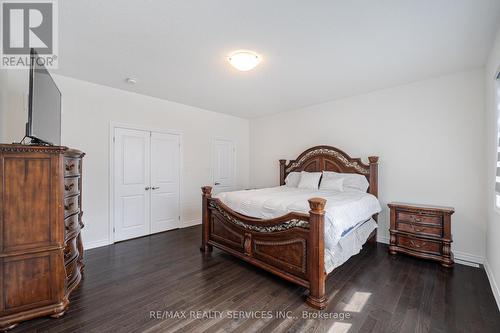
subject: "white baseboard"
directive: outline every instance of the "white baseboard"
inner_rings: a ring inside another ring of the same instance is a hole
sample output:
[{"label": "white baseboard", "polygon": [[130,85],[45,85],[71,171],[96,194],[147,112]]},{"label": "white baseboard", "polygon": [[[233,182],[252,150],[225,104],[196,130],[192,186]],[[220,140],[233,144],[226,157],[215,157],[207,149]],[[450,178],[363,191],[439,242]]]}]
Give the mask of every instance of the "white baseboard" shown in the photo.
[{"label": "white baseboard", "polygon": [[110,243],[108,239],[104,239],[102,240],[95,241],[89,242],[83,242],[84,246],[84,250],[87,250],[104,246],[110,245]]},{"label": "white baseboard", "polygon": [[500,310],[500,290],[496,282],[496,280],[490,268],[487,260],[485,260],[484,263],[484,267],[491,286],[492,291],[497,304],[497,306]]},{"label": "white baseboard", "polygon": [[181,228],[183,228],[190,227],[195,225],[199,225],[201,224],[201,220],[199,219],[194,219],[196,220],[184,221],[182,224]]},{"label": "white baseboard", "polygon": [[485,258],[484,257],[471,254],[459,251],[455,251],[454,249],[453,253],[456,260],[463,261],[471,263],[480,264],[484,264],[485,260]]},{"label": "white baseboard", "polygon": [[386,236],[383,236],[377,233],[377,242],[385,244],[389,244],[390,242],[390,238]]},{"label": "white baseboard", "polygon": [[[102,239],[104,240],[92,241],[90,242],[84,241],[84,250],[87,250],[100,247],[105,246],[112,244],[114,244],[107,239]],[[201,224],[201,220],[197,219],[194,220],[186,221],[181,224],[180,228],[184,228],[193,226]]]}]

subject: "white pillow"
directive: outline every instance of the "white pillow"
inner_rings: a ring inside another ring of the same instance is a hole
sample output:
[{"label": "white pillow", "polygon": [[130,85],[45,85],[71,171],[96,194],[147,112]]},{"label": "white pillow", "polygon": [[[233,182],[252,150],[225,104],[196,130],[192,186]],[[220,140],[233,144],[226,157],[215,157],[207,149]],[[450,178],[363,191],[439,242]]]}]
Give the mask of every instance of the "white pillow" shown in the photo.
[{"label": "white pillow", "polygon": [[297,187],[300,181],[301,176],[300,172],[290,172],[285,179],[285,185],[289,187]]},{"label": "white pillow", "polygon": [[298,185],[298,188],[305,189],[318,189],[319,183],[319,181],[321,177],[321,172],[310,172],[302,171],[301,174],[300,181]]},{"label": "white pillow", "polygon": [[331,178],[336,179],[343,179],[343,191],[357,191],[366,192],[369,186],[369,184],[365,176],[359,174],[351,173],[339,173],[335,172],[323,171],[323,177]]},{"label": "white pillow", "polygon": [[343,188],[344,178],[325,177],[324,173],[321,179],[320,186],[320,190],[330,190],[341,191],[345,190]]}]

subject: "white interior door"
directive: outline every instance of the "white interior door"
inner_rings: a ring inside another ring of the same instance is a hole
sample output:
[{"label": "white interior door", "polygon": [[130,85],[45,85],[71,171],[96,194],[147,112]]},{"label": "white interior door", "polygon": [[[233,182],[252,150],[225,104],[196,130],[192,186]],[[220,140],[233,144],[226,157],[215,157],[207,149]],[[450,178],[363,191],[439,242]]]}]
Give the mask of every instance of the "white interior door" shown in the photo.
[{"label": "white interior door", "polygon": [[235,172],[234,174],[235,158],[235,146],[233,141],[220,139],[214,139],[212,147],[212,164],[213,186],[213,192],[216,193],[233,190],[235,182],[234,180]]},{"label": "white interior door", "polygon": [[180,193],[179,189],[180,181],[180,136],[176,134],[168,134],[152,132],[151,137],[151,233],[161,232],[179,227],[180,221],[180,213],[179,209],[180,199]]},{"label": "white interior door", "polygon": [[149,189],[150,179],[150,131],[144,131],[120,128],[115,128],[114,165],[114,215],[115,241],[118,241],[143,236],[150,233],[150,193]]}]

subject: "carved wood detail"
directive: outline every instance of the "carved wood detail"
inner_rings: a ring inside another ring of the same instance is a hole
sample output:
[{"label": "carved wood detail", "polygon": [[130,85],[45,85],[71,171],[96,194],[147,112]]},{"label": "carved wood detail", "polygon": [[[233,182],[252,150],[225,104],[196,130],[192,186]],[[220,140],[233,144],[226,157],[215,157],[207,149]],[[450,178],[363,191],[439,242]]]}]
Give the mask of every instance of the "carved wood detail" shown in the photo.
[{"label": "carved wood detail", "polygon": [[299,238],[281,241],[276,241],[254,240],[253,245],[254,243],[253,249],[255,254],[269,261],[274,262],[285,267],[298,271],[305,274],[307,261],[306,254],[306,240]]},{"label": "carved wood detail", "polygon": [[219,215],[215,214],[212,217],[212,233],[210,238],[226,243],[231,246],[237,249],[243,249],[244,243],[244,236],[240,233],[227,226],[223,221]]},{"label": "carved wood detail", "polygon": [[244,221],[245,220],[235,218],[224,209],[215,201],[211,200],[208,206],[215,209],[228,220],[238,226],[248,230],[260,232],[267,233],[282,231],[297,227],[302,228],[309,228],[309,222],[296,218],[291,218],[290,220],[281,222],[271,225],[261,225],[251,224]]},{"label": "carved wood detail", "polygon": [[[324,160],[328,161],[340,168],[351,168],[361,174],[368,175],[370,172],[369,165],[365,164],[358,158],[352,158],[342,151],[336,148],[327,146],[318,146],[310,149],[300,155],[297,159],[290,162],[285,170],[287,174],[293,171],[297,171],[297,169],[304,170],[304,166],[306,166],[310,163],[317,163],[315,169],[320,167],[321,162],[325,163]],[[320,157],[316,159],[312,159],[315,157]]]},{"label": "carved wood detail", "polygon": [[[310,148],[303,152],[294,160],[290,160],[287,165],[286,160],[279,160],[280,164],[280,185],[284,185],[286,176],[291,172],[297,172],[304,171],[313,172],[332,171],[342,173],[355,173],[360,174],[366,177],[369,183],[369,187],[368,192],[378,197],[378,156],[370,156],[368,164],[363,163],[360,158],[351,158],[348,154],[337,148],[323,145]],[[375,221],[378,217],[374,216]]]}]

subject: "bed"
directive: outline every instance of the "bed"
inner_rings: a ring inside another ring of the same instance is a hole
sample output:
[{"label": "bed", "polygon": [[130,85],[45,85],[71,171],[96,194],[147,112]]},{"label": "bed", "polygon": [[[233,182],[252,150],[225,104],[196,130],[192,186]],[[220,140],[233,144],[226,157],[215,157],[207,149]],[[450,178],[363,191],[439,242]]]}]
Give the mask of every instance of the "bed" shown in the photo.
[{"label": "bed", "polygon": [[[370,156],[368,165],[364,163],[358,158],[352,158],[344,152],[332,146],[317,146],[306,150],[292,161],[280,160],[280,187],[222,193],[212,196],[212,187],[206,186],[202,187],[202,237],[201,252],[210,253],[214,246],[296,284],[303,286],[309,290],[306,301],[309,306],[318,309],[323,309],[328,305],[325,293],[325,283],[327,275],[358,251],[366,241],[373,243],[376,239],[376,228],[377,214],[380,210],[378,199],[378,156]],[[318,172],[332,172],[363,175],[367,181],[367,192],[337,192],[333,190],[299,189],[285,185],[285,180],[289,174],[303,171],[311,173]]]}]

